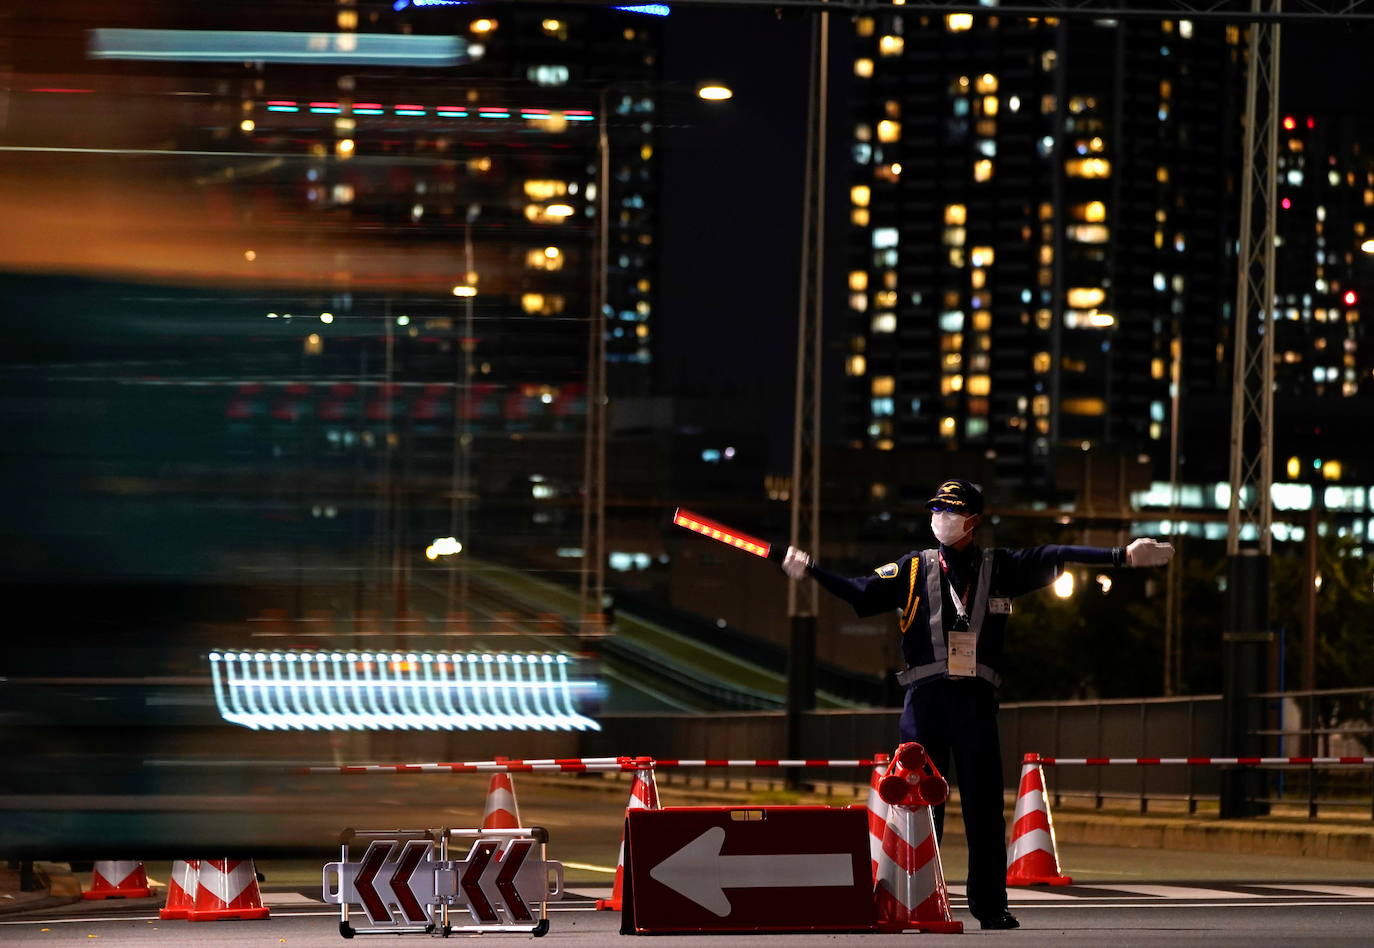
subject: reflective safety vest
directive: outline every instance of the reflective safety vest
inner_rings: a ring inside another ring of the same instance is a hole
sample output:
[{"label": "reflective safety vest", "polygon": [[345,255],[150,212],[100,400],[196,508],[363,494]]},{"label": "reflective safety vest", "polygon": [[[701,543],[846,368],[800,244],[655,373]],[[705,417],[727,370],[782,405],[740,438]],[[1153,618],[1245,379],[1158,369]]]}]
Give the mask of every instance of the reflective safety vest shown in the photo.
[{"label": "reflective safety vest", "polygon": [[[909,668],[896,676],[903,686],[934,677],[949,677],[948,649],[943,620],[942,572],[938,549],[920,551],[919,561],[926,580],[926,598],[933,658],[932,662]],[[969,631],[973,634],[976,646],[987,613],[993,568],[993,550],[985,550],[972,601],[965,606],[969,619]],[[901,625],[904,634],[915,618],[919,600],[914,594],[916,578],[914,572],[916,565],[914,560],[910,567],[914,571],[911,580],[913,593],[904,612]],[[1001,676],[990,666],[977,662],[975,676],[985,679],[995,686],[1001,686]]]}]

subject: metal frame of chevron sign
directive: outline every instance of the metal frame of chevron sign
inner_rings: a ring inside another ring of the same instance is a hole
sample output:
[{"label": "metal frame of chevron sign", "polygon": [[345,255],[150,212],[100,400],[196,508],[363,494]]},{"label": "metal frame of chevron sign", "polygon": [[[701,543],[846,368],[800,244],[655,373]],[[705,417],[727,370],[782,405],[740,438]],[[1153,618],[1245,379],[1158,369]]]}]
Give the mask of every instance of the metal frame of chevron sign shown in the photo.
[{"label": "metal frame of chevron sign", "polygon": [[[513,829],[440,829],[371,831],[347,829],[341,834],[340,861],[323,867],[323,899],[340,907],[340,933],[346,938],[364,934],[422,933],[448,935],[456,931],[485,932],[514,932],[543,936],[549,929],[547,902],[561,899],[563,892],[563,866],[547,858],[547,831],[540,827]],[[472,839],[472,844],[464,859],[451,859],[450,844],[454,839]],[[353,841],[369,841],[358,862],[350,860]],[[354,906],[360,906],[371,928],[354,927]]]}]

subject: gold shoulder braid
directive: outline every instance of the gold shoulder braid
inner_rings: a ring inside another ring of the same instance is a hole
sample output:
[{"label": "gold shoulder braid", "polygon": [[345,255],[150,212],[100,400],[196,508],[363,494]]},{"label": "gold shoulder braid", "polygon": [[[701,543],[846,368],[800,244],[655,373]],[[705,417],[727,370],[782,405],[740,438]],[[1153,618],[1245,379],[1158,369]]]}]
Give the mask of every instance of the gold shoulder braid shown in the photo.
[{"label": "gold shoulder braid", "polygon": [[914,556],[909,560],[910,566],[909,593],[907,602],[900,621],[900,633],[905,635],[916,614],[920,598],[916,593],[916,581],[920,556]]}]

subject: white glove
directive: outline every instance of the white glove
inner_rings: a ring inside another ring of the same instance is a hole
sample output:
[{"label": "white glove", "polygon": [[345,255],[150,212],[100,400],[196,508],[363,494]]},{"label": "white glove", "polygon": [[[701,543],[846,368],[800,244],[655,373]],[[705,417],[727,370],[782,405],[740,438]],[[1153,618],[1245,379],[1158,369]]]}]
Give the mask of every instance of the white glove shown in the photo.
[{"label": "white glove", "polygon": [[1126,548],[1126,562],[1128,566],[1137,567],[1150,567],[1167,565],[1174,553],[1174,549],[1170,543],[1162,543],[1151,538],[1140,538],[1132,541]]},{"label": "white glove", "polygon": [[811,564],[811,558],[809,554],[797,548],[789,546],[782,565],[782,570],[790,579],[801,580],[807,575],[807,571]]}]

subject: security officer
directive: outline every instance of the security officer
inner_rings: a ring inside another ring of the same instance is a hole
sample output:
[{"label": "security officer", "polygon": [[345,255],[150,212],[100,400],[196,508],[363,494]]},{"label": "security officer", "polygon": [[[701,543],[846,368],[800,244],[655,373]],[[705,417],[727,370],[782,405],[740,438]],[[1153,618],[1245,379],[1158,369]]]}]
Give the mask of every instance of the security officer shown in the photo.
[{"label": "security officer", "polygon": [[[927,503],[939,548],[912,552],[861,577],[843,578],[820,567],[803,551],[789,547],[782,568],[792,580],[811,575],[825,589],[850,603],[861,617],[899,608],[903,655],[909,667],[897,677],[907,690],[900,725],[900,741],[917,741],[925,747],[936,767],[946,774],[952,758],[959,785],[969,856],[967,891],[970,911],[985,929],[1012,929],[1020,925],[1007,908],[1003,773],[997,721],[998,697],[1005,627],[1014,598],[1052,584],[1067,562],[1111,566],[1161,566],[1172,557],[1173,546],[1139,538],[1124,548],[1047,545],[1024,549],[980,549],[971,540],[985,508],[981,491],[966,479],[947,479]],[[935,810],[937,833],[943,835],[943,806]]]}]

